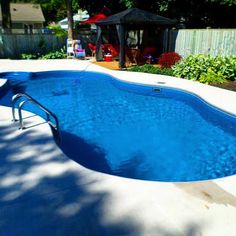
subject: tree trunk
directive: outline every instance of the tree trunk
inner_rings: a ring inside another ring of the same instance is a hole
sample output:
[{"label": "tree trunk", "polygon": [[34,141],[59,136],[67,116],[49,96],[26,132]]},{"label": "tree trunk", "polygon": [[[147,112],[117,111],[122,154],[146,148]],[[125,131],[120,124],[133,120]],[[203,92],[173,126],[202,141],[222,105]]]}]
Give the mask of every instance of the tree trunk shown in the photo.
[{"label": "tree trunk", "polygon": [[72,4],[72,0],[66,0],[67,15],[68,23],[68,39],[72,39],[74,38],[73,29],[73,22],[74,24],[73,19]]},{"label": "tree trunk", "polygon": [[10,5],[10,0],[0,0],[2,15],[2,23],[3,33],[11,33],[12,24],[11,23]]}]

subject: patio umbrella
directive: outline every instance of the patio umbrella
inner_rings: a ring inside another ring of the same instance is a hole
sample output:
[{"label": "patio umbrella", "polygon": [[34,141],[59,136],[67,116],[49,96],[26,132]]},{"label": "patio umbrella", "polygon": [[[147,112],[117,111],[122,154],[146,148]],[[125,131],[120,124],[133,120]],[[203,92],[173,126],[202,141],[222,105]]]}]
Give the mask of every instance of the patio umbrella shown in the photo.
[{"label": "patio umbrella", "polygon": [[102,13],[98,13],[100,14],[97,14],[88,19],[88,20],[82,22],[85,24],[94,24],[94,23],[103,19],[107,18],[108,17],[104,14]]}]

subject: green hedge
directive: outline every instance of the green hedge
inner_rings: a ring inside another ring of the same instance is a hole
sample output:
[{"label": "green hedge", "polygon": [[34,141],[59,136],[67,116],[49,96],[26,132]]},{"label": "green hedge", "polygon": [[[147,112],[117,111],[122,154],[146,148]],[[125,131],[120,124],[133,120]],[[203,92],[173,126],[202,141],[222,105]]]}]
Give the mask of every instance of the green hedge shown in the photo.
[{"label": "green hedge", "polygon": [[48,53],[44,55],[38,54],[21,54],[21,59],[28,59],[26,60],[31,59],[62,59],[67,57],[67,55],[64,49],[59,50],[61,51],[53,51]]},{"label": "green hedge", "polygon": [[171,68],[162,68],[156,67],[150,64],[144,64],[146,65],[139,66],[135,66],[127,69],[128,71],[139,72],[150,73],[155,74],[159,74],[172,76],[173,74],[173,72]]},{"label": "green hedge", "polygon": [[67,57],[67,55],[63,49],[62,49],[59,51],[49,52],[49,53],[40,57],[39,59],[63,59]]},{"label": "green hedge", "polygon": [[209,55],[205,55],[199,54],[201,55],[191,55],[186,58],[182,60],[174,66],[172,67],[174,76],[197,81],[208,84],[217,84],[226,82],[226,80],[235,80],[236,74],[236,56],[221,56],[213,57]]}]

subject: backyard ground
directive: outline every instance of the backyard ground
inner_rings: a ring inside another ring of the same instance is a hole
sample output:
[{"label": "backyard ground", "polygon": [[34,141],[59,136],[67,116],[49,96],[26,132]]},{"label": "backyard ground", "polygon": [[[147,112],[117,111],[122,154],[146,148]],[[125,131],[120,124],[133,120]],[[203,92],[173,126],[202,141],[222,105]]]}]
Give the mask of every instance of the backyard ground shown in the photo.
[{"label": "backyard ground", "polygon": [[[0,197],[0,235],[55,235],[62,236],[67,235],[102,236],[121,235],[134,236],[184,236],[235,236],[236,228],[235,222],[236,214],[236,175],[213,180],[183,183],[173,182],[143,181],[109,175],[90,170],[71,160],[57,147],[51,135],[50,128],[38,117],[28,113],[25,114],[27,124],[33,128],[18,131],[18,123],[11,123],[11,108],[0,106]],[[109,71],[83,60],[0,60],[0,72],[15,71],[28,71],[32,72],[39,71],[72,70],[108,73],[112,76],[129,81],[133,81],[137,83],[148,83],[155,86],[159,82],[166,81],[166,85],[187,90],[200,96],[218,107],[221,107],[236,115],[236,108],[232,102],[236,99],[236,94],[225,90],[219,90],[212,87],[190,81],[153,75],[144,76],[131,73],[127,76],[125,71]]]},{"label": "backyard ground", "polygon": [[234,91],[236,91],[236,81],[228,81],[225,83],[216,85],[212,85],[214,86],[229,90]]},{"label": "backyard ground", "polygon": [[95,64],[103,67],[108,69],[115,70],[119,70],[119,62],[117,61],[108,62],[104,61],[98,61],[100,62],[94,61],[96,62],[92,62]]}]

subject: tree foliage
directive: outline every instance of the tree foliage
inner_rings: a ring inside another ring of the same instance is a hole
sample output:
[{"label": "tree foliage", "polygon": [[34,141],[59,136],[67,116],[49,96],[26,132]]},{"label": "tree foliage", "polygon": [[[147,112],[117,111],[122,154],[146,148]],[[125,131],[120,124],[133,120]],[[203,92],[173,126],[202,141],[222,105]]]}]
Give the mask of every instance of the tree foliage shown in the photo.
[{"label": "tree foliage", "polygon": [[229,6],[236,5],[236,0],[209,0],[207,1],[218,3],[222,5],[228,5]]},{"label": "tree foliage", "polygon": [[127,8],[132,7],[137,7],[143,9],[148,10],[161,15],[179,20],[182,19],[188,28],[222,27],[235,27],[236,25],[235,19],[236,5],[236,0],[174,0],[149,0],[147,5],[147,2],[142,0],[120,0]]},{"label": "tree foliage", "polygon": [[10,32],[11,30],[11,24],[10,7],[10,0],[0,0],[2,15],[2,27],[5,33],[6,32]]},{"label": "tree foliage", "polygon": [[[223,27],[230,28],[236,27],[235,17],[236,7],[236,0],[165,0],[148,0],[148,2],[143,0],[119,0],[115,1],[107,0],[98,0],[94,1],[82,0],[72,0],[72,9],[74,13],[80,8],[88,10],[89,14],[93,15],[101,11],[104,5],[109,8],[112,15],[128,8],[136,7],[142,9],[167,17],[179,20],[181,19],[187,28]],[[66,17],[66,7],[65,0],[14,0],[11,2],[29,2],[40,3],[41,5],[47,22],[58,21]]]},{"label": "tree foliage", "polygon": [[138,0],[120,0],[120,2],[124,4],[127,8],[130,8],[135,7],[147,10],[152,10],[154,12],[163,12],[168,10],[170,3],[174,1],[175,0],[158,0],[160,1],[154,0],[149,0],[148,3],[148,5],[146,1]]}]

